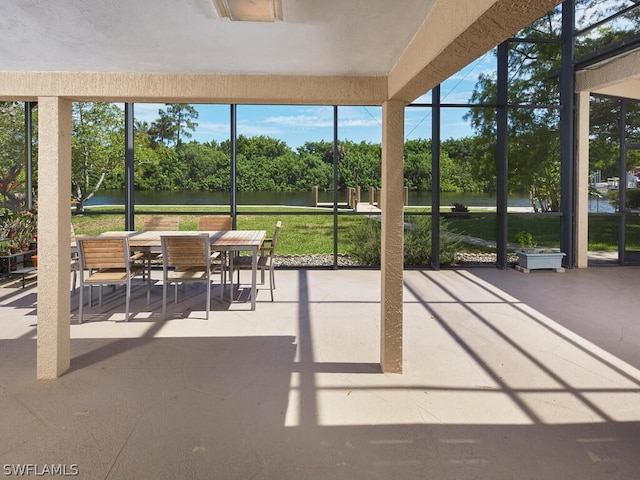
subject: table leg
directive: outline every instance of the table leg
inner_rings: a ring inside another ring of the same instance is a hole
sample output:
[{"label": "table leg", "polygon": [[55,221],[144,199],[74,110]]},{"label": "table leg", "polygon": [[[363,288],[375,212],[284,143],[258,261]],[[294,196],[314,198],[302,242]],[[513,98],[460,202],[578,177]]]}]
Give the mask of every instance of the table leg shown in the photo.
[{"label": "table leg", "polygon": [[251,310],[255,310],[256,299],[257,289],[257,262],[258,252],[257,248],[252,251],[252,280],[251,303]]},{"label": "table leg", "polygon": [[233,264],[234,253],[233,249],[228,251],[229,255],[229,265],[230,279],[229,300],[231,304],[233,301],[233,294],[234,286],[233,273],[234,275]]}]

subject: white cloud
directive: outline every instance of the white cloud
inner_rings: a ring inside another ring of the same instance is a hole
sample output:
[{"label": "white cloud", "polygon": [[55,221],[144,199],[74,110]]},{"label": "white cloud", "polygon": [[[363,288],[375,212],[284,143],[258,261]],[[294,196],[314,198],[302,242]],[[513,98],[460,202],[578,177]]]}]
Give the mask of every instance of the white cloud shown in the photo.
[{"label": "white cloud", "polygon": [[159,109],[167,109],[165,104],[136,103],[135,102],[134,106],[134,116],[137,121],[141,121],[149,123],[156,121],[159,117],[158,112]]},{"label": "white cloud", "polygon": [[315,127],[320,128],[333,127],[333,118],[331,117],[308,115],[302,114],[300,115],[284,115],[267,117],[261,121],[266,124],[272,124],[286,127],[303,128]]},{"label": "white cloud", "polygon": [[376,119],[357,119],[339,120],[339,127],[381,127],[381,122]]},{"label": "white cloud", "polygon": [[230,126],[228,122],[224,123],[223,121],[222,123],[203,121],[198,121],[197,131],[199,135],[211,135],[216,136],[225,135],[229,136],[230,132]]},{"label": "white cloud", "polygon": [[243,123],[238,123],[237,128],[238,134],[249,136],[255,136],[259,135],[270,136],[278,136],[282,134],[283,130],[276,127],[273,127],[261,125],[254,122],[248,123],[241,122]]},{"label": "white cloud", "polygon": [[[333,107],[320,107],[322,108],[307,109],[296,115],[285,115],[269,116],[260,121],[261,123],[280,126],[288,128],[294,128],[300,130],[308,130],[314,128],[333,128]],[[379,127],[381,122],[375,116],[369,115],[362,111],[363,107],[339,107],[338,112],[338,128],[374,127]]]}]

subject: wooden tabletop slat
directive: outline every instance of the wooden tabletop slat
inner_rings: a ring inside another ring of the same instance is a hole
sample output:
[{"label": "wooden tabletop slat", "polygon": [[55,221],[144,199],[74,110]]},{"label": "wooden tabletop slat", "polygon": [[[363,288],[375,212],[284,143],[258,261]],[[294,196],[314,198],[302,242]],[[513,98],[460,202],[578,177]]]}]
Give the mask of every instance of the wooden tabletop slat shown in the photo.
[{"label": "wooden tabletop slat", "polygon": [[266,231],[258,230],[233,230],[217,231],[214,230],[210,231],[110,231],[103,234],[111,236],[118,235],[128,235],[129,245],[132,248],[156,249],[161,247],[161,236],[176,235],[197,235],[205,233],[209,233],[212,250],[224,249],[235,250],[249,249],[253,250],[260,246],[266,237]]}]

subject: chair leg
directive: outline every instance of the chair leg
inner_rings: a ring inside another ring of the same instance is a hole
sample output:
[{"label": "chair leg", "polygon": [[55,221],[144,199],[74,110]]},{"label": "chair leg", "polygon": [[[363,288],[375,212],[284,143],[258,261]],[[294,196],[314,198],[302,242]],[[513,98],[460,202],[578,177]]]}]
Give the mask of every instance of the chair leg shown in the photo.
[{"label": "chair leg", "polygon": [[207,279],[206,294],[206,313],[205,317],[207,321],[209,318],[210,307],[211,299],[211,284],[210,273]]},{"label": "chair leg", "polygon": [[83,321],[83,313],[84,293],[84,286],[81,282],[79,294],[79,322],[77,323],[81,324]]},{"label": "chair leg", "polygon": [[146,280],[147,286],[147,305],[150,305],[151,301],[151,278],[150,269],[147,273],[147,282]]},{"label": "chair leg", "polygon": [[222,252],[221,259],[221,269],[220,276],[221,274],[220,295],[220,299],[223,300],[224,294],[224,289],[226,285],[226,252]]},{"label": "chair leg", "polygon": [[131,283],[130,278],[126,285],[126,297],[125,301],[126,307],[125,317],[125,321],[129,322],[130,302],[131,287]]},{"label": "chair leg", "polygon": [[162,311],[162,319],[164,320],[166,317],[167,291],[168,283],[166,279],[166,277],[163,281],[163,290]]},{"label": "chair leg", "polygon": [[271,302],[275,301],[274,300],[273,293],[273,289],[275,288],[274,275],[274,271],[272,266],[270,269],[270,288]]},{"label": "chair leg", "polygon": [[[233,293],[234,289],[233,280],[233,276],[232,274],[231,285],[230,298],[230,302],[234,301],[233,300]],[[239,290],[240,282],[240,270],[238,267],[237,272],[237,284],[236,286]]]}]

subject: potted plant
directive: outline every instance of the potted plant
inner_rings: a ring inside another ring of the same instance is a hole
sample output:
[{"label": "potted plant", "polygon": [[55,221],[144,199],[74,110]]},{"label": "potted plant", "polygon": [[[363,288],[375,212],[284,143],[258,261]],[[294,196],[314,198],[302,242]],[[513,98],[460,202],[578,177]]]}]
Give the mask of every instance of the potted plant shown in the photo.
[{"label": "potted plant", "polygon": [[8,240],[14,250],[26,250],[33,249],[34,244],[37,233],[37,221],[36,217],[33,213],[28,211],[24,212],[6,212],[0,225],[0,236],[4,239]]},{"label": "potted plant", "polygon": [[455,202],[451,210],[452,212],[461,213],[468,213],[468,207],[465,205],[461,203],[457,202]]},{"label": "potted plant", "polygon": [[557,249],[538,247],[530,232],[523,231],[518,233],[517,238],[520,248],[516,253],[520,270],[527,272],[534,269],[553,269],[557,271],[563,271],[562,266],[562,259],[566,254]]},{"label": "potted plant", "polygon": [[10,267],[9,268],[10,262],[7,257],[11,254],[11,245],[10,241],[6,240],[0,240],[0,271],[8,271]]},{"label": "potted plant", "polygon": [[455,202],[451,208],[451,216],[465,218],[470,218],[468,206],[458,202]]}]

